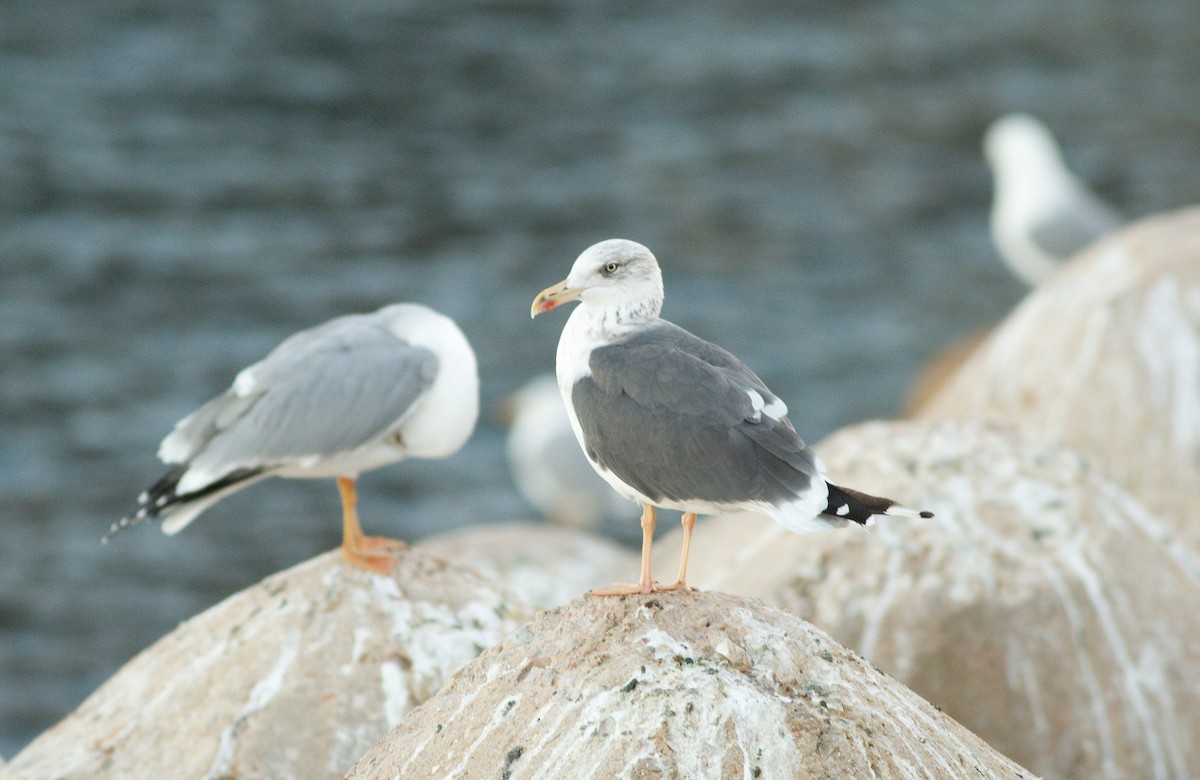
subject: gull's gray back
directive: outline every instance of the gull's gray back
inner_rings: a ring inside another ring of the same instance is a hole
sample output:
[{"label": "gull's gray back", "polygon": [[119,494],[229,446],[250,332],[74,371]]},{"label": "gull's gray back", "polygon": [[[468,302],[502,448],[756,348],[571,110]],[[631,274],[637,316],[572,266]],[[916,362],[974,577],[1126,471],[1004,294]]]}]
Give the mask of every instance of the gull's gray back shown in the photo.
[{"label": "gull's gray back", "polygon": [[648,498],[721,502],[785,500],[808,490],[820,470],[815,458],[784,416],[775,419],[757,410],[749,391],[758,393],[768,407],[779,402],[756,375],[730,353],[662,320],[630,336],[592,351],[589,365],[593,376],[580,380],[573,389],[572,402],[583,431],[588,455]]},{"label": "gull's gray back", "polygon": [[1030,230],[1030,238],[1041,250],[1054,257],[1065,260],[1102,237],[1114,231],[1122,225],[1123,220],[1115,211],[1086,191],[1081,191],[1070,203],[1066,203],[1052,213],[1044,215]]},{"label": "gull's gray back", "polygon": [[183,455],[171,461],[192,460],[195,466],[208,469],[278,463],[311,457],[320,458],[351,450],[384,434],[411,410],[415,401],[430,387],[437,371],[437,359],[430,350],[405,343],[372,315],[350,315],[297,334],[284,341],[264,359],[243,371],[230,389],[181,422],[163,444],[163,455]]}]

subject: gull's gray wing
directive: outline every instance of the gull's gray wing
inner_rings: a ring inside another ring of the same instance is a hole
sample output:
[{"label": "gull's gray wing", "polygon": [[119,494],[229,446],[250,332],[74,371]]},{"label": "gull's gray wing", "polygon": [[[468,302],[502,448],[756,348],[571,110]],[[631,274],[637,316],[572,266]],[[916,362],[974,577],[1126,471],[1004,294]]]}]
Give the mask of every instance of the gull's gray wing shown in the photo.
[{"label": "gull's gray wing", "polygon": [[164,442],[159,455],[169,462],[190,462],[194,467],[214,474],[234,468],[275,464],[309,458],[322,458],[355,448],[383,434],[403,417],[432,383],[437,371],[437,359],[430,350],[403,342],[371,314],[342,317],[288,338],[260,362],[241,372],[230,389],[182,421]]},{"label": "gull's gray wing", "polygon": [[800,438],[786,417],[786,409],[762,381],[733,355],[663,320],[626,338],[593,350],[590,359],[591,376],[582,379],[573,387],[572,402],[584,434],[586,448],[593,459],[649,498],[722,502],[784,499],[806,492],[821,469],[813,453]]},{"label": "gull's gray wing", "polygon": [[1047,254],[1065,260],[1092,243],[1121,226],[1123,221],[1117,213],[1089,193],[1081,191],[1073,201],[1042,217],[1031,227],[1030,236],[1033,242]]}]

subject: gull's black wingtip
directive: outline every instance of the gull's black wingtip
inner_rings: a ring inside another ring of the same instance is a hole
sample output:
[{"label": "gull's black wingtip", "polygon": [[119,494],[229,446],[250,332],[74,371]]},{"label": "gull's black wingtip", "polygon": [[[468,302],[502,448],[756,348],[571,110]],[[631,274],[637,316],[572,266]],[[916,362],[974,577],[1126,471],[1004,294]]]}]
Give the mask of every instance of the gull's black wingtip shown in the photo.
[{"label": "gull's black wingtip", "polygon": [[106,545],[112,537],[121,531],[146,519],[149,515],[144,507],[137,512],[131,515],[127,516],[112,524],[108,530],[101,538],[101,544]]},{"label": "gull's black wingtip", "polygon": [[923,510],[919,512],[919,517],[927,519],[932,518],[935,516],[931,511]]}]

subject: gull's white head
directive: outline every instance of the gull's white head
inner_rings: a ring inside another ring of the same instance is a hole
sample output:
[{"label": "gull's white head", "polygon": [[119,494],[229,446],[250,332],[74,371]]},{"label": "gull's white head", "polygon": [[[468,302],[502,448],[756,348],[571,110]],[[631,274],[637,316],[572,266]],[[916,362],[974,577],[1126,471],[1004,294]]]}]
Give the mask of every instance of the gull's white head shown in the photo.
[{"label": "gull's white head", "polygon": [[645,246],[625,239],[610,239],[591,246],[577,258],[567,278],[563,281],[542,291],[535,299],[531,308],[531,316],[536,316],[567,302],[577,300],[588,306],[620,310],[631,316],[656,317],[661,309],[664,294],[661,272],[654,256]]},{"label": "gull's white head", "polygon": [[988,162],[997,178],[1009,173],[1026,176],[1035,175],[1048,171],[1065,171],[1061,151],[1053,135],[1045,125],[1035,118],[1026,114],[1008,114],[995,121],[985,134],[984,151]]}]

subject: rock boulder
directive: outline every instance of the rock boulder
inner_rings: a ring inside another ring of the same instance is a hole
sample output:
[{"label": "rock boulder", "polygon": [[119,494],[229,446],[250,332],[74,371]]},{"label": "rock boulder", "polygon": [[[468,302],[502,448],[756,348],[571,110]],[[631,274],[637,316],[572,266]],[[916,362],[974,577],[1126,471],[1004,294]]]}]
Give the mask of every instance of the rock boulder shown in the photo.
[{"label": "rock boulder", "polygon": [[388,577],[349,567],[335,551],[273,576],[193,618],[130,661],[68,717],[35,740],[6,766],[5,778],[216,778],[337,778],[409,710],[435,693],[452,672],[528,618],[527,610],[509,594],[470,570],[414,551],[399,558]]},{"label": "rock boulder", "polygon": [[[693,585],[760,597],[808,619],[932,702],[1008,756],[1037,772],[1060,778],[1171,778],[1200,776],[1200,585],[1194,575],[1200,563],[1187,546],[1171,541],[1161,522],[1077,454],[1030,443],[1011,431],[978,423],[867,424],[846,429],[817,445],[833,480],[936,512],[932,520],[888,518],[868,530],[848,529],[801,536],[789,533],[766,518],[746,515],[703,521],[696,531],[691,568]],[[655,570],[672,571],[679,534],[659,542]]]},{"label": "rock boulder", "polygon": [[972,777],[1026,778],[1030,775],[925,701],[797,617],[754,600],[715,593],[667,593],[644,597],[582,597],[559,609],[545,612],[459,672],[439,694],[414,711],[357,763],[348,776],[354,780],[441,778],[679,777],[683,778]]}]

